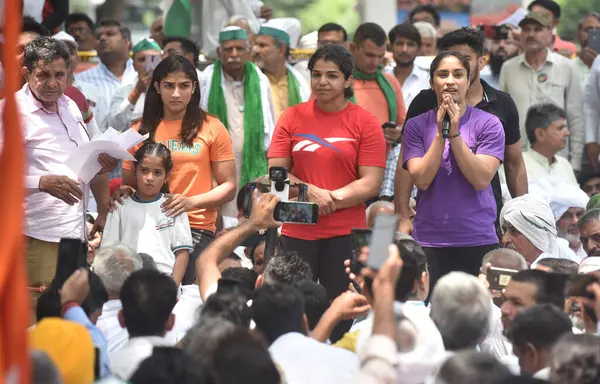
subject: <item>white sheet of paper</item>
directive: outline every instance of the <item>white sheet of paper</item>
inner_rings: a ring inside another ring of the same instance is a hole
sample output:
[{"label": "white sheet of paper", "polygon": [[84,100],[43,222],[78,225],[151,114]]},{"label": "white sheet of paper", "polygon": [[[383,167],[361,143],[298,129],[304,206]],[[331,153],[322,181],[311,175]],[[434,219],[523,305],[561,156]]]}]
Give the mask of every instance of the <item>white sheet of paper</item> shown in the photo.
[{"label": "white sheet of paper", "polygon": [[86,184],[90,182],[93,178],[102,168],[97,159],[100,154],[105,153],[114,158],[120,160],[128,160],[135,161],[135,159],[127,150],[147,139],[148,135],[140,135],[137,131],[130,129],[124,133],[120,134],[111,127],[103,133],[90,142],[79,147],[66,159],[66,164],[73,172],[77,174],[80,181]]}]

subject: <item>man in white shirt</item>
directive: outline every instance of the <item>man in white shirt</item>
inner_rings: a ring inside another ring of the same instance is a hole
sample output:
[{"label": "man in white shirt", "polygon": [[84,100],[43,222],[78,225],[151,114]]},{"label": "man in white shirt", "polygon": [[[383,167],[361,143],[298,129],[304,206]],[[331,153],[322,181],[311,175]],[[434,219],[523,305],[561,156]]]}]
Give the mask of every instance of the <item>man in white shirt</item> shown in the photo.
[{"label": "man in white shirt", "polygon": [[127,329],[121,327],[118,317],[118,314],[122,308],[120,297],[121,288],[130,274],[142,268],[143,264],[142,259],[138,256],[134,250],[122,244],[115,243],[102,247],[97,254],[93,265],[94,271],[98,276],[104,285],[107,291],[109,300],[105,303],[102,309],[102,314],[98,319],[97,326],[106,337],[108,346],[108,352],[119,350],[127,343],[129,336]]},{"label": "man in white shirt", "polygon": [[567,159],[559,155],[566,146],[570,131],[566,123],[564,110],[551,103],[533,105],[527,112],[525,124],[527,136],[531,146],[523,155],[529,183],[533,183],[541,179],[548,178],[578,186],[573,168]]},{"label": "man in white shirt", "polygon": [[388,35],[394,57],[395,67],[386,67],[386,72],[394,75],[402,87],[402,92],[405,106],[409,106],[416,95],[422,90],[430,88],[429,79],[429,69],[418,65],[415,60],[421,48],[422,42],[419,32],[412,24],[405,23],[396,26],[391,30]]},{"label": "man in white shirt", "polygon": [[[85,218],[86,196],[90,188],[97,201],[99,214],[92,231],[101,231],[106,220],[109,196],[107,173],[116,166],[117,161],[102,153],[98,160],[102,167],[100,173],[93,178],[89,186],[79,182],[76,176],[65,163],[70,153],[90,140],[80,111],[75,102],[63,95],[67,84],[67,77],[70,55],[66,45],[51,37],[41,37],[27,44],[24,53],[24,65],[20,74],[28,81],[16,95],[16,102],[19,109],[26,151],[25,180],[26,196],[24,204],[25,214],[25,244],[27,256],[29,286],[37,288],[49,284],[55,276],[59,243],[62,238],[73,238],[86,239],[87,229]],[[32,295],[34,300],[39,296],[39,292]],[[0,151],[4,144],[0,137]],[[0,120],[0,132],[4,129]]]},{"label": "man in white shirt", "polygon": [[135,78],[136,73],[133,67],[133,63],[129,56],[132,47],[131,40],[131,33],[128,27],[115,20],[104,20],[99,23],[96,30],[98,41],[97,51],[101,62],[95,67],[87,70],[75,75],[75,80],[85,82],[95,86],[100,90],[102,98],[98,101],[98,104],[104,104],[96,109],[96,117],[100,130],[104,131],[109,127],[107,114],[102,116],[97,113],[100,110],[108,112],[113,95],[122,84],[130,82]]},{"label": "man in white shirt", "polygon": [[[250,49],[247,32],[239,27],[231,26],[223,29],[219,35],[220,45],[217,49],[219,60],[205,69],[200,89],[202,109],[218,117],[228,129],[232,140],[236,165],[237,185],[242,186],[267,173],[267,162],[265,154],[269,147],[275,124],[275,116],[269,80],[250,60]],[[234,199],[222,207],[221,215],[234,219],[238,217],[237,201]]]},{"label": "man in white shirt", "polygon": [[583,112],[585,132],[585,146],[587,159],[592,166],[597,170],[599,161],[600,151],[600,58],[597,57],[594,61],[591,68],[587,84],[584,90],[583,107]]},{"label": "man in white shirt", "polygon": [[[568,143],[561,148],[561,155],[567,157],[575,171],[580,171],[583,154],[584,140],[581,90],[577,73],[570,60],[549,49],[553,36],[552,31],[552,22],[549,16],[543,13],[531,12],[518,24],[522,28],[521,39],[524,53],[504,62],[500,75],[500,89],[510,94],[516,103],[520,118],[521,137],[526,135],[526,117],[530,108],[534,105],[542,103],[552,103],[564,110],[570,131]],[[529,144],[524,139],[521,143],[522,150],[526,150]],[[531,140],[529,133],[527,137]]]},{"label": "man in white shirt", "polygon": [[523,310],[516,315],[507,330],[507,335],[513,346],[513,352],[517,356],[522,374],[531,375],[535,378],[548,380],[550,371],[549,367],[552,354],[552,349],[562,336],[572,332],[572,326],[571,321],[563,309],[552,304],[539,304]]},{"label": "man in white shirt", "polygon": [[359,361],[358,356],[346,350],[337,348],[317,341],[307,336],[308,327],[303,296],[300,291],[291,286],[280,284],[262,286],[256,291],[252,306],[253,317],[257,328],[266,338],[270,344],[269,351],[274,361],[281,369],[288,384],[302,384],[306,383],[317,384],[342,383],[347,382],[359,371]]},{"label": "man in white shirt", "polygon": [[[192,2],[192,5],[199,4],[201,6],[193,6],[193,18],[195,21],[195,28],[192,29],[192,39],[200,44],[203,51],[208,57],[215,57],[216,49],[219,45],[218,40],[218,34],[229,18],[235,15],[243,16],[252,23],[258,23],[259,19],[271,19],[273,15],[273,8],[269,5],[265,5],[263,1],[255,0],[204,0],[201,2]],[[164,8],[168,11],[168,6]]]},{"label": "man in white shirt", "polygon": [[590,73],[590,69],[594,60],[598,56],[598,52],[595,51],[588,46],[588,31],[600,28],[600,14],[593,12],[584,16],[579,23],[578,27],[577,40],[580,46],[580,50],[577,56],[572,60],[578,73],[581,87],[584,91]]},{"label": "man in white shirt", "polygon": [[154,270],[144,269],[132,273],[124,283],[120,293],[121,300],[123,307],[117,316],[122,327],[126,327],[130,337],[129,341],[120,350],[109,353],[110,368],[112,373],[123,380],[127,381],[137,369],[140,363],[152,354],[154,347],[170,346],[163,336],[174,327],[175,316],[171,313],[177,301],[177,287],[174,282],[169,276]]},{"label": "man in white shirt", "polygon": [[533,269],[542,258],[563,258],[579,262],[577,255],[570,249],[566,240],[558,239],[554,215],[548,201],[544,197],[528,194],[508,201],[504,206],[500,214],[500,221],[504,234],[501,241],[504,247],[511,248],[522,254]]},{"label": "man in white shirt", "polygon": [[136,44],[132,49],[133,57],[133,66],[137,74],[136,78],[120,87],[115,93],[111,101],[108,119],[108,125],[120,132],[124,132],[131,127],[131,121],[142,117],[144,107],[146,92],[150,84],[153,70],[160,60],[162,51],[160,45],[155,41],[149,38],[145,38]]}]

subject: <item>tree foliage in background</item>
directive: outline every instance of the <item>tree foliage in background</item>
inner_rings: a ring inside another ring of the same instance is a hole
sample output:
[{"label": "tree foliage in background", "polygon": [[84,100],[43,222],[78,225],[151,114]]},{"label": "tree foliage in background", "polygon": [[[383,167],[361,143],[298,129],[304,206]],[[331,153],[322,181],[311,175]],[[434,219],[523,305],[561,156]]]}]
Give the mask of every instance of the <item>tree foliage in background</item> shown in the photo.
[{"label": "tree foliage in background", "polygon": [[578,29],[578,24],[581,18],[587,14],[587,13],[600,10],[600,0],[557,0],[561,7],[561,18],[558,32],[561,37],[565,39],[575,41]]},{"label": "tree foliage in background", "polygon": [[320,26],[326,23],[331,22],[337,23],[341,25],[351,34],[360,23],[360,17],[356,7],[356,0],[267,0],[264,2],[274,7],[275,17],[294,17],[299,19],[302,24],[302,35],[306,34],[319,29]]}]

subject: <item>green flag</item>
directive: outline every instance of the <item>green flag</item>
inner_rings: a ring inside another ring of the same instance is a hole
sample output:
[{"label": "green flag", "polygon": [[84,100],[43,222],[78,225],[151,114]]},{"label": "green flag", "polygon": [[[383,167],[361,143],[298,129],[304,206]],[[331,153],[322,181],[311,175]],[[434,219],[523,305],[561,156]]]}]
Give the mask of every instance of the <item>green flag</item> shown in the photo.
[{"label": "green flag", "polygon": [[165,37],[175,37],[173,36],[189,38],[191,30],[192,21],[190,0],[173,0],[170,6],[167,10],[164,20],[164,33]]}]

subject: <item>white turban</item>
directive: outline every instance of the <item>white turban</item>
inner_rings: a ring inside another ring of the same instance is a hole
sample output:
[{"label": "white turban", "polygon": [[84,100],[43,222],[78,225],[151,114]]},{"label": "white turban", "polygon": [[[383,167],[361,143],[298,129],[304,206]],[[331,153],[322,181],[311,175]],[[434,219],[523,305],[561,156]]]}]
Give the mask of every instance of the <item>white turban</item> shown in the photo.
[{"label": "white turban", "polygon": [[522,234],[538,249],[543,252],[555,255],[557,254],[557,232],[553,213],[548,201],[543,197],[527,194],[508,201],[504,206],[500,215],[500,223],[503,227],[506,221]]},{"label": "white turban", "polygon": [[546,197],[549,201],[555,220],[557,222],[569,208],[580,208],[585,209],[589,199],[586,193],[581,190],[578,185],[575,185],[553,180],[541,179],[529,185],[529,193],[532,194]]}]

